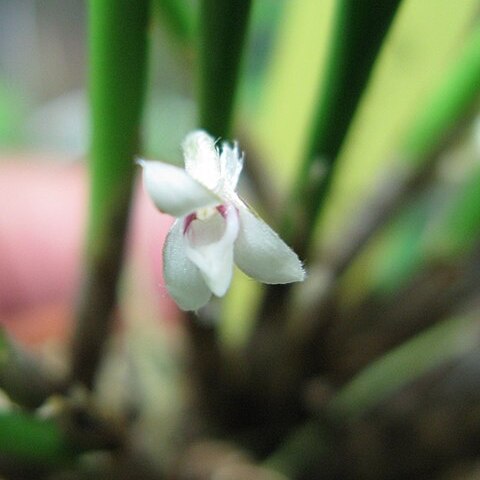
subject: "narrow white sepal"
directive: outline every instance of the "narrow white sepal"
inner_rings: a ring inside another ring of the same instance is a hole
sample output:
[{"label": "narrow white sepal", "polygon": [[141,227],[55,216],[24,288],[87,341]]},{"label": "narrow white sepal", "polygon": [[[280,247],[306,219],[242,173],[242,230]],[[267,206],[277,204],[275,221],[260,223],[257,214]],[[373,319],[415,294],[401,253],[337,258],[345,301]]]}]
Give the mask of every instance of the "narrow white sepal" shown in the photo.
[{"label": "narrow white sepal", "polygon": [[196,266],[187,258],[183,236],[184,219],[177,219],[171,228],[168,234],[164,245],[163,256],[163,271],[165,284],[169,293],[181,309],[186,310],[197,310],[208,302],[211,296],[211,292]]},{"label": "narrow white sepal", "polygon": [[151,161],[139,160],[138,162],[143,168],[143,178],[145,187],[149,195],[158,209],[163,212],[176,217],[182,217],[194,211],[199,208],[217,205],[221,200],[212,192],[192,178],[184,169],[158,161]]},{"label": "narrow white sepal", "polygon": [[231,282],[233,271],[233,246],[238,234],[239,228],[238,215],[234,207],[227,207],[225,218],[216,211],[208,218],[204,220],[195,220],[191,222],[185,235],[186,251],[187,256],[198,268],[208,286],[215,295],[220,297],[225,294]]},{"label": "narrow white sepal", "polygon": [[219,154],[216,148],[214,139],[203,130],[196,130],[187,135],[182,145],[184,155],[185,169],[188,174],[210,190],[216,189],[219,184],[221,175]]},{"label": "narrow white sepal", "polygon": [[278,234],[246,207],[244,204],[238,206],[240,221],[240,231],[234,247],[234,257],[236,265],[249,276],[267,284],[282,284],[300,281],[305,279],[305,272],[301,262],[295,252],[282,241]]}]

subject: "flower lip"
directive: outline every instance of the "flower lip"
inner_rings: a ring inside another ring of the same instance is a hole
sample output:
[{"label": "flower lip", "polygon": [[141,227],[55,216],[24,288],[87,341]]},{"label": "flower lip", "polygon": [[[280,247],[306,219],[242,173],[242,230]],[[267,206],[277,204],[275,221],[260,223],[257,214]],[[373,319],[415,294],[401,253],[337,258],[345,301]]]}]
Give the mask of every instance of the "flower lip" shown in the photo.
[{"label": "flower lip", "polygon": [[212,214],[202,219],[198,218],[190,222],[184,236],[184,243],[188,258],[196,265],[209,288],[215,295],[221,297],[226,293],[231,281],[233,270],[233,251],[239,228],[239,219],[237,210],[228,206],[224,210],[225,216],[220,213],[220,208],[212,209]]}]

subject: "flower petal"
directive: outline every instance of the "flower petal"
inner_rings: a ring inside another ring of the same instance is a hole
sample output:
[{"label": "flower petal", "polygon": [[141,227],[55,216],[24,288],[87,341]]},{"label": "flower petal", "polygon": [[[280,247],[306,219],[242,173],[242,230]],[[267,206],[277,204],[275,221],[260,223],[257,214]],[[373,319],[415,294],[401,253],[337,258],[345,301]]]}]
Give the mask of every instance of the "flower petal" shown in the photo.
[{"label": "flower petal", "polygon": [[196,310],[205,305],[209,300],[211,296],[211,291],[207,286],[196,266],[187,258],[183,234],[184,219],[178,219],[174,223],[167,236],[164,246],[163,254],[164,270],[164,278],[168,292],[182,310]]},{"label": "flower petal", "polygon": [[277,234],[264,222],[253,214],[244,204],[238,206],[240,221],[240,231],[234,247],[234,256],[236,265],[248,275],[264,283],[273,284],[284,284],[304,280],[305,274],[302,264],[295,252],[283,242]]},{"label": "flower petal", "polygon": [[202,220],[196,219],[190,223],[185,234],[187,256],[198,268],[208,286],[216,296],[222,297],[230,286],[233,270],[233,246],[239,230],[238,214],[234,206],[229,206],[220,213],[218,210],[206,219]]},{"label": "flower petal", "polygon": [[243,162],[244,158],[243,153],[239,150],[237,142],[235,142],[232,148],[226,141],[222,145],[222,150],[220,155],[221,175],[223,179],[231,190],[235,190],[243,167]]},{"label": "flower petal", "polygon": [[220,163],[219,155],[215,145],[214,139],[203,130],[196,130],[187,135],[182,145],[184,154],[185,168],[188,174],[210,190],[214,190],[219,184],[221,176]]},{"label": "flower petal", "polygon": [[155,161],[151,161],[139,160],[139,164],[143,166],[143,178],[145,187],[149,195],[159,210],[170,215],[180,217],[189,214],[199,208],[213,206],[221,202],[217,196],[191,177],[181,168],[161,162]]}]

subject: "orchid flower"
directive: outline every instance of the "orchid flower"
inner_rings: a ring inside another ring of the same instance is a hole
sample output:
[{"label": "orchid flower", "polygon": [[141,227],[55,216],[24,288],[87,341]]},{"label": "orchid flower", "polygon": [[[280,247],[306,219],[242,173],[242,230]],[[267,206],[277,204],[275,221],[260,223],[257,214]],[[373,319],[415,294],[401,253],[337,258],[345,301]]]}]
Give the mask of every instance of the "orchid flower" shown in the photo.
[{"label": "orchid flower", "polygon": [[165,284],[170,294],[182,310],[197,310],[208,302],[212,294],[222,298],[231,283],[234,263],[249,276],[268,284],[284,284],[303,280],[306,274],[297,256],[266,223],[261,220],[239,197],[235,191],[243,165],[243,154],[236,143],[232,146],[224,141],[219,149],[214,139],[204,131],[198,130],[187,135],[183,143],[185,169],[161,162],[141,160],[145,188],[158,209],[177,218],[167,236],[163,251]]}]

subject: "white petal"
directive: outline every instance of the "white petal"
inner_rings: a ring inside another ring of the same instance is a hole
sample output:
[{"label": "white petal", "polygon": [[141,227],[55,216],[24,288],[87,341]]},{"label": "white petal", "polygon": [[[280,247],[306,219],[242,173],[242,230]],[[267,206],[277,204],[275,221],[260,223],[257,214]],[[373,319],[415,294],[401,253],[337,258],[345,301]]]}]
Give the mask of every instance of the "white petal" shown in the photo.
[{"label": "white petal", "polygon": [[242,170],[244,157],[242,152],[240,151],[236,142],[235,142],[232,148],[226,141],[222,145],[222,151],[220,156],[221,172],[221,176],[231,190],[235,190]]},{"label": "white petal", "polygon": [[185,168],[189,175],[208,188],[213,191],[218,185],[221,177],[219,154],[215,146],[215,140],[203,130],[197,130],[187,135],[182,145],[184,154]]},{"label": "white petal", "polygon": [[217,205],[221,202],[217,196],[188,175],[183,169],[161,162],[140,160],[138,163],[143,166],[143,176],[145,188],[158,209],[165,213],[178,217],[184,216],[194,211],[199,208]]},{"label": "white petal", "polygon": [[216,296],[224,296],[231,282],[233,267],[233,246],[238,234],[239,226],[238,214],[235,208],[232,206],[227,208],[223,217],[217,210],[211,216],[204,220],[194,219],[188,227],[185,235],[187,256],[198,268],[208,286]]},{"label": "white petal", "polygon": [[186,253],[183,233],[184,223],[184,219],[177,219],[173,225],[166,239],[163,252],[164,272],[164,279],[169,293],[182,310],[196,310],[205,305],[209,300],[211,296],[211,291],[207,286],[196,266],[187,258]]},{"label": "white petal", "polygon": [[302,264],[293,250],[289,248],[267,224],[253,214],[244,204],[238,207],[240,217],[240,230],[235,244],[234,253],[235,262],[240,269],[250,276],[264,283],[273,284],[284,284],[304,280],[305,274]]}]

